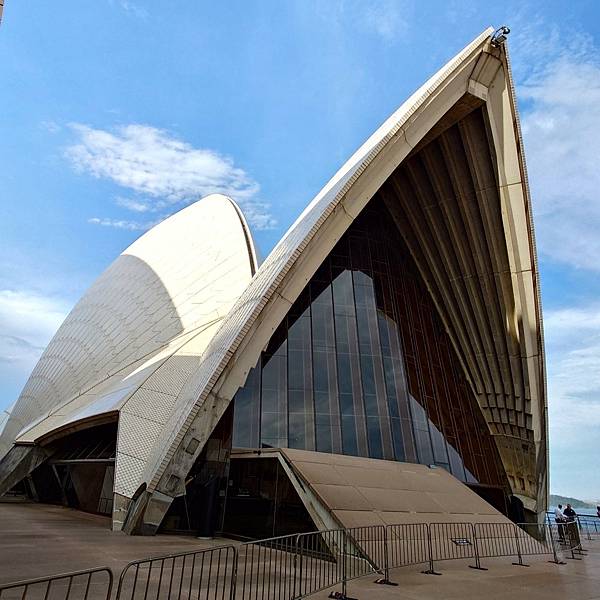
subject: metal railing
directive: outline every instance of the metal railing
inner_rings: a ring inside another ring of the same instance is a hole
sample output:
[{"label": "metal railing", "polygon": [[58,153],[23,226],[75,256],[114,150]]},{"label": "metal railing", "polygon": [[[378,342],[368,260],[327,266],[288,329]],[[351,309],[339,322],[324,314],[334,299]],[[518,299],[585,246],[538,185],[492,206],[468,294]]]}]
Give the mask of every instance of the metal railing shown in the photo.
[{"label": "metal railing", "polygon": [[562,523],[557,523],[549,527],[555,546],[561,549],[566,559],[579,560],[586,552],[582,546],[579,527],[577,521],[570,521]]},{"label": "metal railing", "polygon": [[516,525],[509,523],[475,523],[474,528],[477,543],[478,559],[481,568],[481,558],[502,557],[513,557],[517,560],[512,565],[530,566],[523,562],[524,556],[547,555],[552,557],[551,563],[563,564],[559,557],[559,553],[552,536],[550,528],[546,524],[528,523]]},{"label": "metal railing", "polygon": [[600,517],[596,516],[586,515],[577,515],[576,520],[578,524],[580,530],[588,541],[595,539],[600,535]]},{"label": "metal railing", "polygon": [[429,569],[424,573],[431,574],[438,574],[435,570],[434,566],[436,562],[448,560],[467,559],[474,559],[476,564],[470,566],[478,569],[480,568],[475,535],[474,528],[472,523],[431,523],[429,526],[429,534],[430,554]]},{"label": "metal railing", "polygon": [[424,523],[417,523],[413,524],[404,524],[388,525],[386,528],[386,535],[388,550],[388,568],[394,568],[429,562],[430,552],[429,526]]},{"label": "metal railing", "polygon": [[[468,561],[470,567],[483,570],[482,559],[512,557],[514,565],[525,566],[524,556],[548,555],[553,563],[562,564],[562,554],[571,552],[571,558],[580,558],[584,551],[581,546],[580,526],[577,522],[560,524],[462,523],[425,523],[384,525],[312,532],[272,538],[236,545],[229,545],[193,552],[187,552],[134,561],[126,565],[120,574],[115,600],[299,600],[326,589],[341,585],[341,592],[333,592],[331,597],[346,598],[348,581],[370,575],[378,576],[376,583],[390,584],[390,569],[424,563],[427,567],[424,573],[440,575],[434,568],[443,561],[456,560]],[[111,600],[112,573],[105,567],[0,586],[0,600]]]},{"label": "metal railing", "polygon": [[107,566],[92,569],[77,571],[45,577],[26,580],[14,583],[0,584],[0,600],[110,600],[113,584],[113,574]]},{"label": "metal railing", "polygon": [[244,600],[261,600],[269,598],[295,598],[297,583],[297,535],[290,536],[281,536],[242,544],[237,550],[237,574],[233,598]]},{"label": "metal railing", "polygon": [[228,600],[233,597],[237,564],[237,552],[235,546],[224,546],[200,551],[180,553],[130,562],[123,569],[119,578],[116,599],[123,600]]}]

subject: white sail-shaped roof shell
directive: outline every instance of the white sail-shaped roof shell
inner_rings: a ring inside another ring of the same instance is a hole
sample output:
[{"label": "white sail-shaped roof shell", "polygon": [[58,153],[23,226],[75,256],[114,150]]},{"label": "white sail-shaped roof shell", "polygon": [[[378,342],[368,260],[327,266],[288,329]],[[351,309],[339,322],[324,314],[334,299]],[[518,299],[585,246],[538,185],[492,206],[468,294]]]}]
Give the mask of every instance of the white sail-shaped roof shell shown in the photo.
[{"label": "white sail-shaped roof shell", "polygon": [[[463,366],[474,371],[488,360],[511,360],[516,370],[514,377],[523,381],[527,397],[505,398],[503,411],[484,413],[491,427],[496,414],[499,426],[505,420],[518,419],[531,444],[530,457],[535,464],[518,465],[522,452],[519,438],[497,429],[500,450],[507,472],[526,469],[532,479],[517,490],[531,510],[543,510],[547,491],[546,403],[542,328],[531,210],[518,116],[506,49],[491,44],[492,32],[489,28],[447,64],[408,99],[352,156],[307,207],[267,258],[206,349],[198,370],[182,389],[169,425],[162,430],[161,438],[147,464],[143,479],[148,483],[147,497],[138,499],[135,512],[141,514],[140,503],[148,503],[147,514],[161,514],[171,498],[184,492],[183,481],[204,443],[276,328],[313,274],[355,218],[405,158],[420,147],[435,128],[443,128],[443,117],[466,97],[485,107],[497,170],[495,174],[503,221],[501,225],[502,251],[510,263],[503,277],[508,289],[502,308],[506,336],[512,351],[516,345],[517,356],[495,358],[473,351]],[[496,401],[498,381],[487,381],[489,390],[470,377],[475,394],[483,408]],[[462,313],[465,319],[486,319],[485,315]],[[197,454],[186,453],[189,443],[199,446]],[[457,349],[461,343],[458,333],[452,339]]]},{"label": "white sail-shaped roof shell", "polygon": [[[185,479],[209,437],[283,318],[332,248],[375,194],[382,191],[398,168],[475,107],[485,111],[485,133],[464,126],[464,165],[453,164],[452,151],[440,158],[438,183],[448,185],[453,171],[463,169],[450,198],[431,207],[439,223],[442,203],[463,211],[464,229],[456,237],[449,222],[437,228],[427,212],[408,214],[423,190],[416,185],[408,202],[402,195],[386,198],[392,216],[395,208],[407,218],[402,233],[441,317],[495,440],[514,491],[532,511],[545,509],[547,489],[547,426],[542,324],[530,200],[517,110],[506,48],[492,45],[492,30],[486,30],[402,104],[352,156],[307,207],[252,277],[256,260],[250,234],[235,204],[220,196],[212,196],[168,219],[134,243],[96,282],[65,321],[40,360],[6,424],[0,443],[0,456],[16,437],[18,444],[34,443],[86,421],[119,412],[115,492],[115,522],[122,522],[127,510],[126,531],[150,532],[157,529],[173,498],[185,492]],[[478,247],[488,262],[473,277],[466,265]],[[481,150],[489,161],[484,164],[477,156]],[[456,271],[450,278],[450,261]]]},{"label": "white sail-shaped roof shell", "polygon": [[117,258],[96,281],[68,315],[39,360],[10,414],[6,416],[0,439],[0,455],[5,454],[13,443],[30,444],[119,414],[119,425],[115,490],[126,496],[132,495],[138,485],[147,458],[164,424],[168,421],[181,387],[198,366],[200,357],[225,316],[250,281],[256,268],[256,255],[250,232],[241,212],[230,198],[214,194],[194,203],[159,224],[138,239]]}]

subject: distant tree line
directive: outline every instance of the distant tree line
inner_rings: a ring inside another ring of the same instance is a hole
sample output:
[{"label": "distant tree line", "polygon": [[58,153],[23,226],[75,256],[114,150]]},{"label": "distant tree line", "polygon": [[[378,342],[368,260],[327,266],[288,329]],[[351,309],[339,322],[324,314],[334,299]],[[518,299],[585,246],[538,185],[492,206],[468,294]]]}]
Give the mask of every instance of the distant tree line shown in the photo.
[{"label": "distant tree line", "polygon": [[560,495],[550,494],[550,505],[555,506],[559,504],[566,505],[567,503],[571,504],[573,508],[596,508],[596,504],[589,503],[576,498],[562,496]]}]

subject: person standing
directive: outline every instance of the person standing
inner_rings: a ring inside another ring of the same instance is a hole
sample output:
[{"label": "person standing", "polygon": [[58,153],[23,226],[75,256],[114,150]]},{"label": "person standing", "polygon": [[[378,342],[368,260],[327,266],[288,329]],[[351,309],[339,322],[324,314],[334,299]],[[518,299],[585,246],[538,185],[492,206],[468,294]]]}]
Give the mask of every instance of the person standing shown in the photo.
[{"label": "person standing", "polygon": [[571,504],[567,503],[566,507],[563,512],[563,514],[566,519],[566,521],[571,522],[575,521],[575,516],[576,518],[577,514],[572,507]]},{"label": "person standing", "polygon": [[569,538],[569,542],[571,547],[575,547],[580,546],[580,539],[578,526],[575,522],[576,520],[577,514],[572,507],[568,502],[563,512],[567,525],[565,526],[565,530]]},{"label": "person standing", "polygon": [[554,512],[555,521],[557,524],[558,533],[560,541],[564,543],[564,524],[566,520],[562,510],[562,505],[559,503]]}]

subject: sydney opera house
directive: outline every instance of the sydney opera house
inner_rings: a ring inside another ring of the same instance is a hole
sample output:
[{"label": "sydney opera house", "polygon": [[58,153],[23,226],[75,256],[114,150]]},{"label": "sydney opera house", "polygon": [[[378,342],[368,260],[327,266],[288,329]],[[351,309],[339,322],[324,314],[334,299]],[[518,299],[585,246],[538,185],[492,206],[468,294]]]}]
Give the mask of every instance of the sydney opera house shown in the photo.
[{"label": "sydney opera house", "polygon": [[135,534],[177,531],[256,538],[323,528],[405,522],[535,520],[547,507],[547,421],[542,314],[531,206],[516,100],[506,47],[488,30],[466,47],[399,107],[333,176],[260,265],[245,216],[231,198],[213,194],[189,206],[142,235],[106,269],[72,310],[42,355],[15,404],[0,419],[0,494],[25,494],[35,501],[61,504],[110,516],[112,528]]}]

